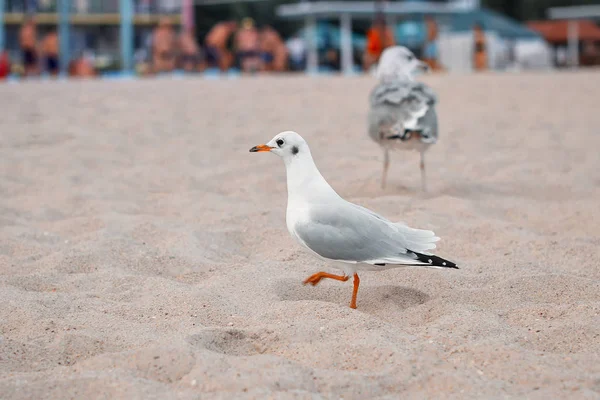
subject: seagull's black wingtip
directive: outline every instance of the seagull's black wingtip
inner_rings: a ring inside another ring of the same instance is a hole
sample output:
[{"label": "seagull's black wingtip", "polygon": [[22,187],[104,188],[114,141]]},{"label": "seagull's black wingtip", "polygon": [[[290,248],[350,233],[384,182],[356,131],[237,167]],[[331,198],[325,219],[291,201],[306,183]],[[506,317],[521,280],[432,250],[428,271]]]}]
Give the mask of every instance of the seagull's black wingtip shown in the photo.
[{"label": "seagull's black wingtip", "polygon": [[427,255],[409,250],[408,249],[408,253],[414,255],[418,261],[429,264],[430,265],[436,267],[459,269],[459,268],[455,263],[434,255]]}]

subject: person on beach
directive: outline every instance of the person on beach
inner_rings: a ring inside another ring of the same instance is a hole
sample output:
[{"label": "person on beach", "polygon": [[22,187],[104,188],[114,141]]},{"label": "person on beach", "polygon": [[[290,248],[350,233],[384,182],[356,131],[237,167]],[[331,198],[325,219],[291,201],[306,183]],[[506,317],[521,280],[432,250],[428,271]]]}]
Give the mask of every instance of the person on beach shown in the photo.
[{"label": "person on beach", "polygon": [[427,18],[425,23],[427,30],[427,38],[423,50],[423,55],[422,59],[429,67],[433,71],[440,71],[444,69],[438,60],[439,56],[438,51],[438,28],[437,24],[435,20],[431,18]]},{"label": "person on beach", "polygon": [[266,25],[262,27],[260,34],[260,46],[263,65],[262,66],[262,70],[267,71],[274,71],[281,72],[286,70],[287,66],[288,51],[281,37],[277,31],[270,26]]},{"label": "person on beach", "polygon": [[172,27],[171,21],[165,17],[160,20],[158,25],[153,32],[152,41],[152,65],[154,73],[166,72],[170,72],[174,70],[176,65],[175,42],[176,41],[175,34]]},{"label": "person on beach", "polygon": [[56,30],[51,30],[44,38],[42,44],[42,51],[44,56],[45,62],[45,66],[46,70],[50,75],[54,77],[58,76],[60,68],[59,63],[59,39],[58,34]]},{"label": "person on beach", "polygon": [[488,66],[486,41],[485,32],[482,25],[480,23],[476,23],[473,28],[473,37],[474,41],[473,56],[473,66],[475,71],[482,71],[487,70]]},{"label": "person on beach", "polygon": [[203,63],[201,51],[191,29],[186,29],[179,35],[179,48],[180,54],[179,59],[179,63],[182,69],[187,72],[192,72],[201,71],[203,68]]},{"label": "person on beach", "polygon": [[85,55],[81,55],[72,61],[69,65],[69,76],[79,78],[89,78],[97,76],[95,69],[92,63]]},{"label": "person on beach", "polygon": [[250,18],[245,18],[242,22],[242,28],[236,33],[235,40],[235,45],[237,62],[243,72],[255,72],[262,68],[262,60],[260,56],[260,42],[259,34],[255,26],[254,21]]},{"label": "person on beach", "polygon": [[333,39],[330,34],[325,37],[323,45],[324,48],[322,65],[334,71],[341,71],[341,62],[339,54],[339,51],[335,48]]},{"label": "person on beach", "polygon": [[231,67],[233,57],[227,46],[229,39],[235,32],[237,28],[237,23],[234,21],[226,21],[218,23],[210,30],[205,39],[205,61],[207,66],[213,67],[217,67],[223,71],[225,71]]},{"label": "person on beach", "polygon": [[306,43],[304,39],[300,35],[296,34],[287,42],[287,50],[289,54],[289,59],[290,69],[293,71],[303,71],[306,67]]},{"label": "person on beach", "polygon": [[37,28],[34,18],[28,17],[24,22],[19,33],[19,42],[21,50],[24,72],[24,76],[34,76],[39,74],[39,64],[37,36]]},{"label": "person on beach", "polygon": [[363,58],[363,68],[366,72],[375,64],[377,63],[383,51],[388,47],[395,45],[395,40],[393,32],[387,25],[383,15],[378,15],[375,20],[372,26],[367,33],[367,39],[365,52]]}]

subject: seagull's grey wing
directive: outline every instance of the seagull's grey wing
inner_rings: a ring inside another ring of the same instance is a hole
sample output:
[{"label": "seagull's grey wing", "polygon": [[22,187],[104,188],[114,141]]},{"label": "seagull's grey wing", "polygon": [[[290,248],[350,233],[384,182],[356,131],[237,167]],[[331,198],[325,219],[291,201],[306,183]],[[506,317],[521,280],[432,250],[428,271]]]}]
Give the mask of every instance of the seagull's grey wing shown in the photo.
[{"label": "seagull's grey wing", "polygon": [[437,142],[438,136],[438,122],[437,115],[436,111],[434,107],[430,107],[423,116],[417,122],[417,130],[420,131],[421,137],[421,141],[428,143],[433,143]]},{"label": "seagull's grey wing", "polygon": [[410,91],[409,82],[393,81],[387,81],[385,82],[380,82],[371,92],[369,100],[370,108],[368,119],[368,132],[372,139],[376,141],[380,141],[387,130],[402,118],[398,113],[399,106],[405,97],[407,97]]},{"label": "seagull's grey wing", "polygon": [[440,240],[430,231],[412,229],[400,224],[394,224],[380,216],[362,207],[344,201],[338,205],[315,205],[311,206],[309,219],[296,224],[294,230],[299,239],[310,249],[322,257],[328,259],[351,263],[414,265],[426,264],[426,262],[420,262],[418,253],[435,248],[434,242]]},{"label": "seagull's grey wing", "polygon": [[423,83],[406,80],[396,80],[379,83],[370,94],[370,108],[368,124],[369,134],[374,141],[381,141],[393,125],[400,124],[403,128],[421,131],[424,141],[431,143],[437,138],[437,116],[435,112],[435,106],[437,98],[434,92]]}]

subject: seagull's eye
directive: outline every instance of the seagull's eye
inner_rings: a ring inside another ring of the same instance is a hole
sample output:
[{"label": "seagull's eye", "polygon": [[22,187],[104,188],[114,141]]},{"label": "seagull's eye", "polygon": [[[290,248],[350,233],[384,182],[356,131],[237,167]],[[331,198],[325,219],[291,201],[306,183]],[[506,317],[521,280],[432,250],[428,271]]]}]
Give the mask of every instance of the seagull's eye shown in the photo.
[{"label": "seagull's eye", "polygon": [[408,61],[412,61],[414,58],[414,56],[412,55],[408,55],[407,58]]},{"label": "seagull's eye", "polygon": [[278,139],[276,142],[276,144],[279,146],[277,147],[282,147],[284,143],[284,140],[282,139]]}]

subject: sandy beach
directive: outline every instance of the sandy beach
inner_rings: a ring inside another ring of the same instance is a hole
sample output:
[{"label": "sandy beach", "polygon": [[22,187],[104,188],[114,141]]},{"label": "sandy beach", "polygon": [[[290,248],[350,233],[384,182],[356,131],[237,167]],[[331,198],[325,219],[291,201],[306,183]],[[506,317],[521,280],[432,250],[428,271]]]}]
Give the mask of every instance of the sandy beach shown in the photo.
[{"label": "sandy beach", "polygon": [[[0,121],[0,399],[266,399],[547,398],[599,399],[600,389],[600,72],[460,75],[430,75],[425,80],[439,93],[440,140],[427,154],[429,192],[420,192],[419,153],[393,153],[387,189],[379,188],[382,153],[366,134],[367,97],[375,82],[373,77],[264,77],[223,80],[182,79],[99,82],[35,82],[2,86]],[[318,271],[337,272],[304,252],[288,234],[284,220],[287,197],[284,165],[277,156],[247,152],[283,130],[296,130],[308,141],[320,172],[343,197],[410,226],[433,230],[442,238],[435,253],[458,263],[460,271],[410,268],[362,273],[357,310],[348,308],[353,284],[325,281],[316,287],[303,287],[302,280]]]}]

